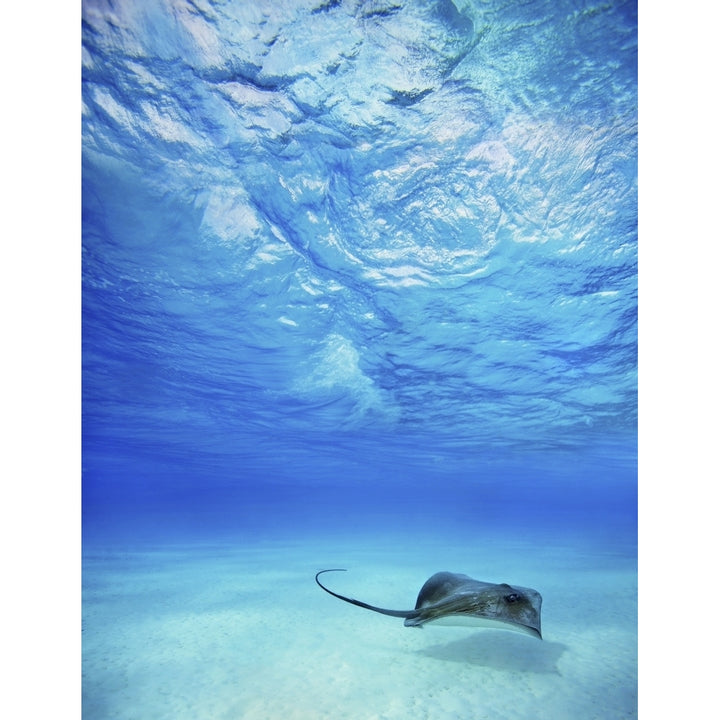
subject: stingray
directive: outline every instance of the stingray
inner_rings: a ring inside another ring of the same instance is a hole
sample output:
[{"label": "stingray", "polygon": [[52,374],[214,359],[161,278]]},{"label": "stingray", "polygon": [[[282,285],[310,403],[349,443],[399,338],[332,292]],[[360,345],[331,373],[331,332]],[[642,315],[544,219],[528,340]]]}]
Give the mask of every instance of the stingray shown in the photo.
[{"label": "stingray", "polygon": [[475,580],[466,575],[447,572],[438,572],[428,579],[420,590],[414,610],[391,610],[378,607],[336,593],[324,586],[319,579],[320,575],[327,572],[345,571],[345,569],[329,569],[318,572],[315,577],[317,584],[330,595],[357,606],[385,615],[404,618],[406,627],[422,627],[426,624],[492,627],[523,632],[541,639],[541,611],[542,597],[536,590],[504,583],[496,584]]}]

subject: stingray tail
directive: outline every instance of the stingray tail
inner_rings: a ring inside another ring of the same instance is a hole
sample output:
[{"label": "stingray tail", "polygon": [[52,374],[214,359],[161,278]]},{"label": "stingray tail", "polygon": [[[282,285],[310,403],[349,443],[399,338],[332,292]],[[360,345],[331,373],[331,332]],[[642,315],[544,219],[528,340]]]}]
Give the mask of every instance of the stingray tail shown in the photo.
[{"label": "stingray tail", "polygon": [[407,618],[417,617],[418,613],[414,610],[403,611],[386,609],[374,606],[355,599],[340,595],[332,591],[323,585],[318,578],[322,573],[331,572],[345,571],[347,570],[338,568],[323,570],[318,572],[315,577],[316,582],[324,591],[337,598],[352,604],[378,613],[394,617]]}]

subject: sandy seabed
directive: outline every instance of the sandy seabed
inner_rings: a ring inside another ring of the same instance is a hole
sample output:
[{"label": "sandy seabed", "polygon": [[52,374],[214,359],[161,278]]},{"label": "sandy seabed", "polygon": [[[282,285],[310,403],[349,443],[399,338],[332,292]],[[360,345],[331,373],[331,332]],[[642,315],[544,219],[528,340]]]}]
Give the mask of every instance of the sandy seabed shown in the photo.
[{"label": "sandy seabed", "polygon": [[[621,719],[637,717],[637,565],[634,553],[580,543],[499,545],[490,538],[448,547],[428,537],[424,542],[378,537],[342,539],[312,538],[296,543],[204,544],[153,548],[85,547],[83,565],[83,719],[88,720],[234,720],[404,719],[421,720]],[[543,593],[543,641],[505,630],[446,627],[404,628],[402,620],[373,613],[340,601],[323,592],[314,582],[315,571],[333,567],[347,567],[349,572],[324,575],[324,582],[336,591],[382,607],[412,609],[421,584],[438,569],[465,573],[476,579],[532,587]]]}]

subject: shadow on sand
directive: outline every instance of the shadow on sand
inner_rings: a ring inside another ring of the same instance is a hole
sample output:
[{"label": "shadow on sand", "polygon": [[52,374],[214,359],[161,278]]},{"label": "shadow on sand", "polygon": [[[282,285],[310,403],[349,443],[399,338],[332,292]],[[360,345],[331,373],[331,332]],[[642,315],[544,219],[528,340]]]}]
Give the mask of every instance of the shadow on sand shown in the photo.
[{"label": "shadow on sand", "polygon": [[567,646],[558,642],[539,641],[503,632],[486,632],[474,634],[465,638],[441,644],[433,645],[417,651],[418,653],[437,660],[465,663],[505,670],[546,674],[558,674],[557,663]]}]

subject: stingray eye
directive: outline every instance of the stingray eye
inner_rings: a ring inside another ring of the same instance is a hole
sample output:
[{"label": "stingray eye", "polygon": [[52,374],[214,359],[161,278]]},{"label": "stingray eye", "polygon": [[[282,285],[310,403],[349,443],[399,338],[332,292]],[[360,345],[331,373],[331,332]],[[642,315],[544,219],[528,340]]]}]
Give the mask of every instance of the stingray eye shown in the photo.
[{"label": "stingray eye", "polygon": [[505,596],[504,597],[505,600],[509,603],[514,603],[519,600],[520,600],[520,595],[516,593],[512,593]]}]

